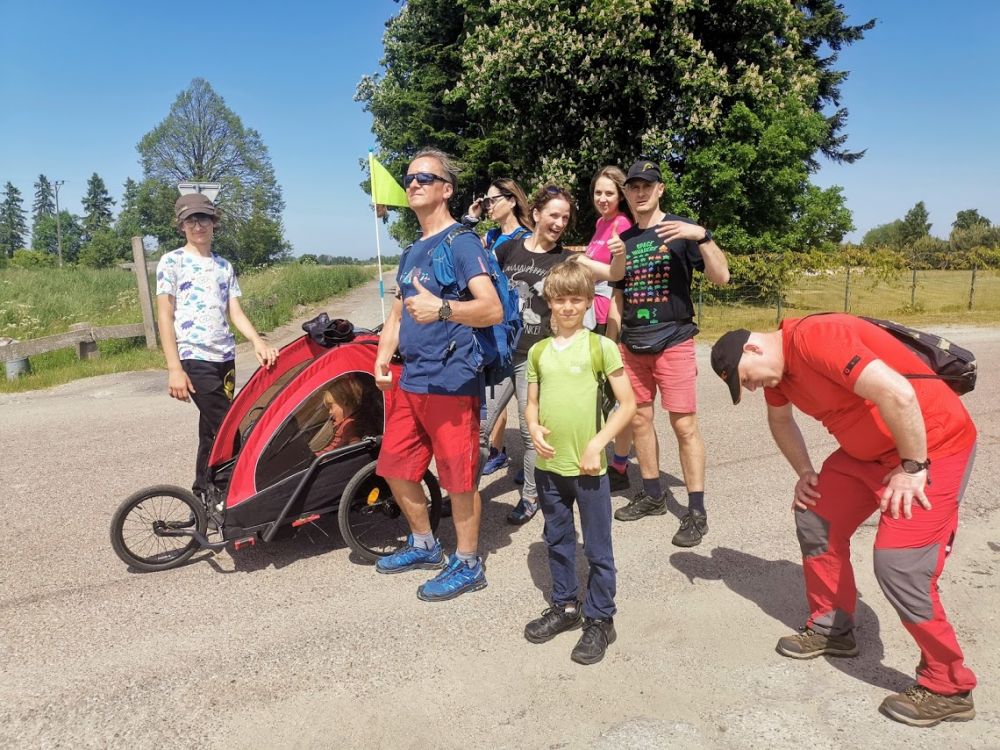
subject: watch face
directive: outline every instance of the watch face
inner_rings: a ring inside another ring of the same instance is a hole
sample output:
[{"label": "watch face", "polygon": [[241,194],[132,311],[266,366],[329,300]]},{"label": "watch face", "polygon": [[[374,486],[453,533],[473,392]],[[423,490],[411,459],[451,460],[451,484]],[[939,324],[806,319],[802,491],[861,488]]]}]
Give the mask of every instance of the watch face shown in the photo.
[{"label": "watch face", "polygon": [[924,463],[909,459],[903,459],[901,462],[901,466],[904,472],[909,473],[917,473],[925,469],[926,467],[925,463]]}]

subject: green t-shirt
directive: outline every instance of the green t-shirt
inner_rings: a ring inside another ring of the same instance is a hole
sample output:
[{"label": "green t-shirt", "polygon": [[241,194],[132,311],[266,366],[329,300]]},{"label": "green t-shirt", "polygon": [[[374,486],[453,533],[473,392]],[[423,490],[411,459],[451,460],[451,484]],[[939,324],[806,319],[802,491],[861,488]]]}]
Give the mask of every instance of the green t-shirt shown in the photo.
[{"label": "green t-shirt", "polygon": [[[563,349],[559,349],[554,339],[548,342],[538,360],[538,373],[534,367],[534,360],[529,350],[527,375],[528,383],[539,383],[539,424],[551,430],[546,440],[555,450],[555,456],[548,460],[538,456],[535,463],[538,468],[563,476],[581,476],[580,461],[587,444],[596,435],[597,383],[594,373],[589,340],[590,331],[580,330]],[[621,356],[615,344],[604,336],[598,336],[602,347],[604,372],[607,376],[623,367]],[[601,473],[606,472],[606,458],[601,451]],[[543,342],[538,342],[531,349],[541,346]]]}]

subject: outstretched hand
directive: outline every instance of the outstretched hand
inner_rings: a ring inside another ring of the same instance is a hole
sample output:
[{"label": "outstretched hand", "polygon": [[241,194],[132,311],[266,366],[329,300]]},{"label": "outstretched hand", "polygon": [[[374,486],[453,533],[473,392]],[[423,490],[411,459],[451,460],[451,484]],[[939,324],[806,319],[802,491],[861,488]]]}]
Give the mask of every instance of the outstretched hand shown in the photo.
[{"label": "outstretched hand", "polygon": [[704,237],[706,232],[705,228],[693,223],[673,220],[674,221],[663,221],[655,226],[655,231],[658,237],[664,242],[669,242],[678,239],[682,239],[696,241],[700,240]]},{"label": "outstretched hand", "polygon": [[442,299],[428,291],[420,282],[418,277],[420,269],[416,268],[413,273],[411,283],[418,292],[405,299],[404,304],[412,319],[419,324],[428,324],[439,320],[439,311],[443,304]]}]

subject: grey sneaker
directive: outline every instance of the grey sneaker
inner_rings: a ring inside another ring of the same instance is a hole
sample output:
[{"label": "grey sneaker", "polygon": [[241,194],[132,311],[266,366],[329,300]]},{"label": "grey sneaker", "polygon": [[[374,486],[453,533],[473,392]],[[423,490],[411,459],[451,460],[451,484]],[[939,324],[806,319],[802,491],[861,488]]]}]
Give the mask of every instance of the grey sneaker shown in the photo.
[{"label": "grey sneaker", "polygon": [[648,515],[663,515],[667,513],[666,500],[668,492],[664,491],[659,498],[653,498],[641,488],[632,498],[627,505],[615,511],[614,518],[620,521],[634,521]]},{"label": "grey sneaker", "polygon": [[975,718],[975,710],[970,691],[948,696],[935,693],[920,685],[913,685],[902,693],[892,695],[884,699],[880,707],[881,711],[894,720],[913,726],[922,727],[934,726],[942,721],[966,721]]},{"label": "grey sneaker", "polygon": [[776,649],[778,653],[791,658],[802,659],[810,659],[825,655],[840,657],[853,657],[860,653],[852,632],[837,636],[829,636],[819,633],[808,628],[803,628],[797,634],[783,637],[778,640]]},{"label": "grey sneaker", "polygon": [[702,539],[708,532],[707,518],[705,514],[696,510],[687,512],[682,518],[679,529],[674,536],[672,540],[672,545],[680,547],[691,547],[696,546],[701,543]]}]

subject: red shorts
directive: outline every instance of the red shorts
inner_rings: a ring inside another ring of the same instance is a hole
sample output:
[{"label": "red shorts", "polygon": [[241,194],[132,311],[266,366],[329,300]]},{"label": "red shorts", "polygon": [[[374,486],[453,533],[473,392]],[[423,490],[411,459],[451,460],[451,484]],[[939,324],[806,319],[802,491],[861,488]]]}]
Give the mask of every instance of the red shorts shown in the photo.
[{"label": "red shorts", "polygon": [[638,406],[653,403],[658,388],[660,395],[662,409],[676,413],[695,413],[697,409],[696,386],[697,368],[694,339],[690,339],[656,354],[634,354],[625,345],[620,345],[625,370],[630,380]]},{"label": "red shorts", "polygon": [[453,494],[473,491],[475,487],[479,458],[479,417],[480,405],[478,396],[467,396],[411,393],[398,388],[388,414],[376,471],[381,477],[419,482],[434,458],[441,487]]}]

